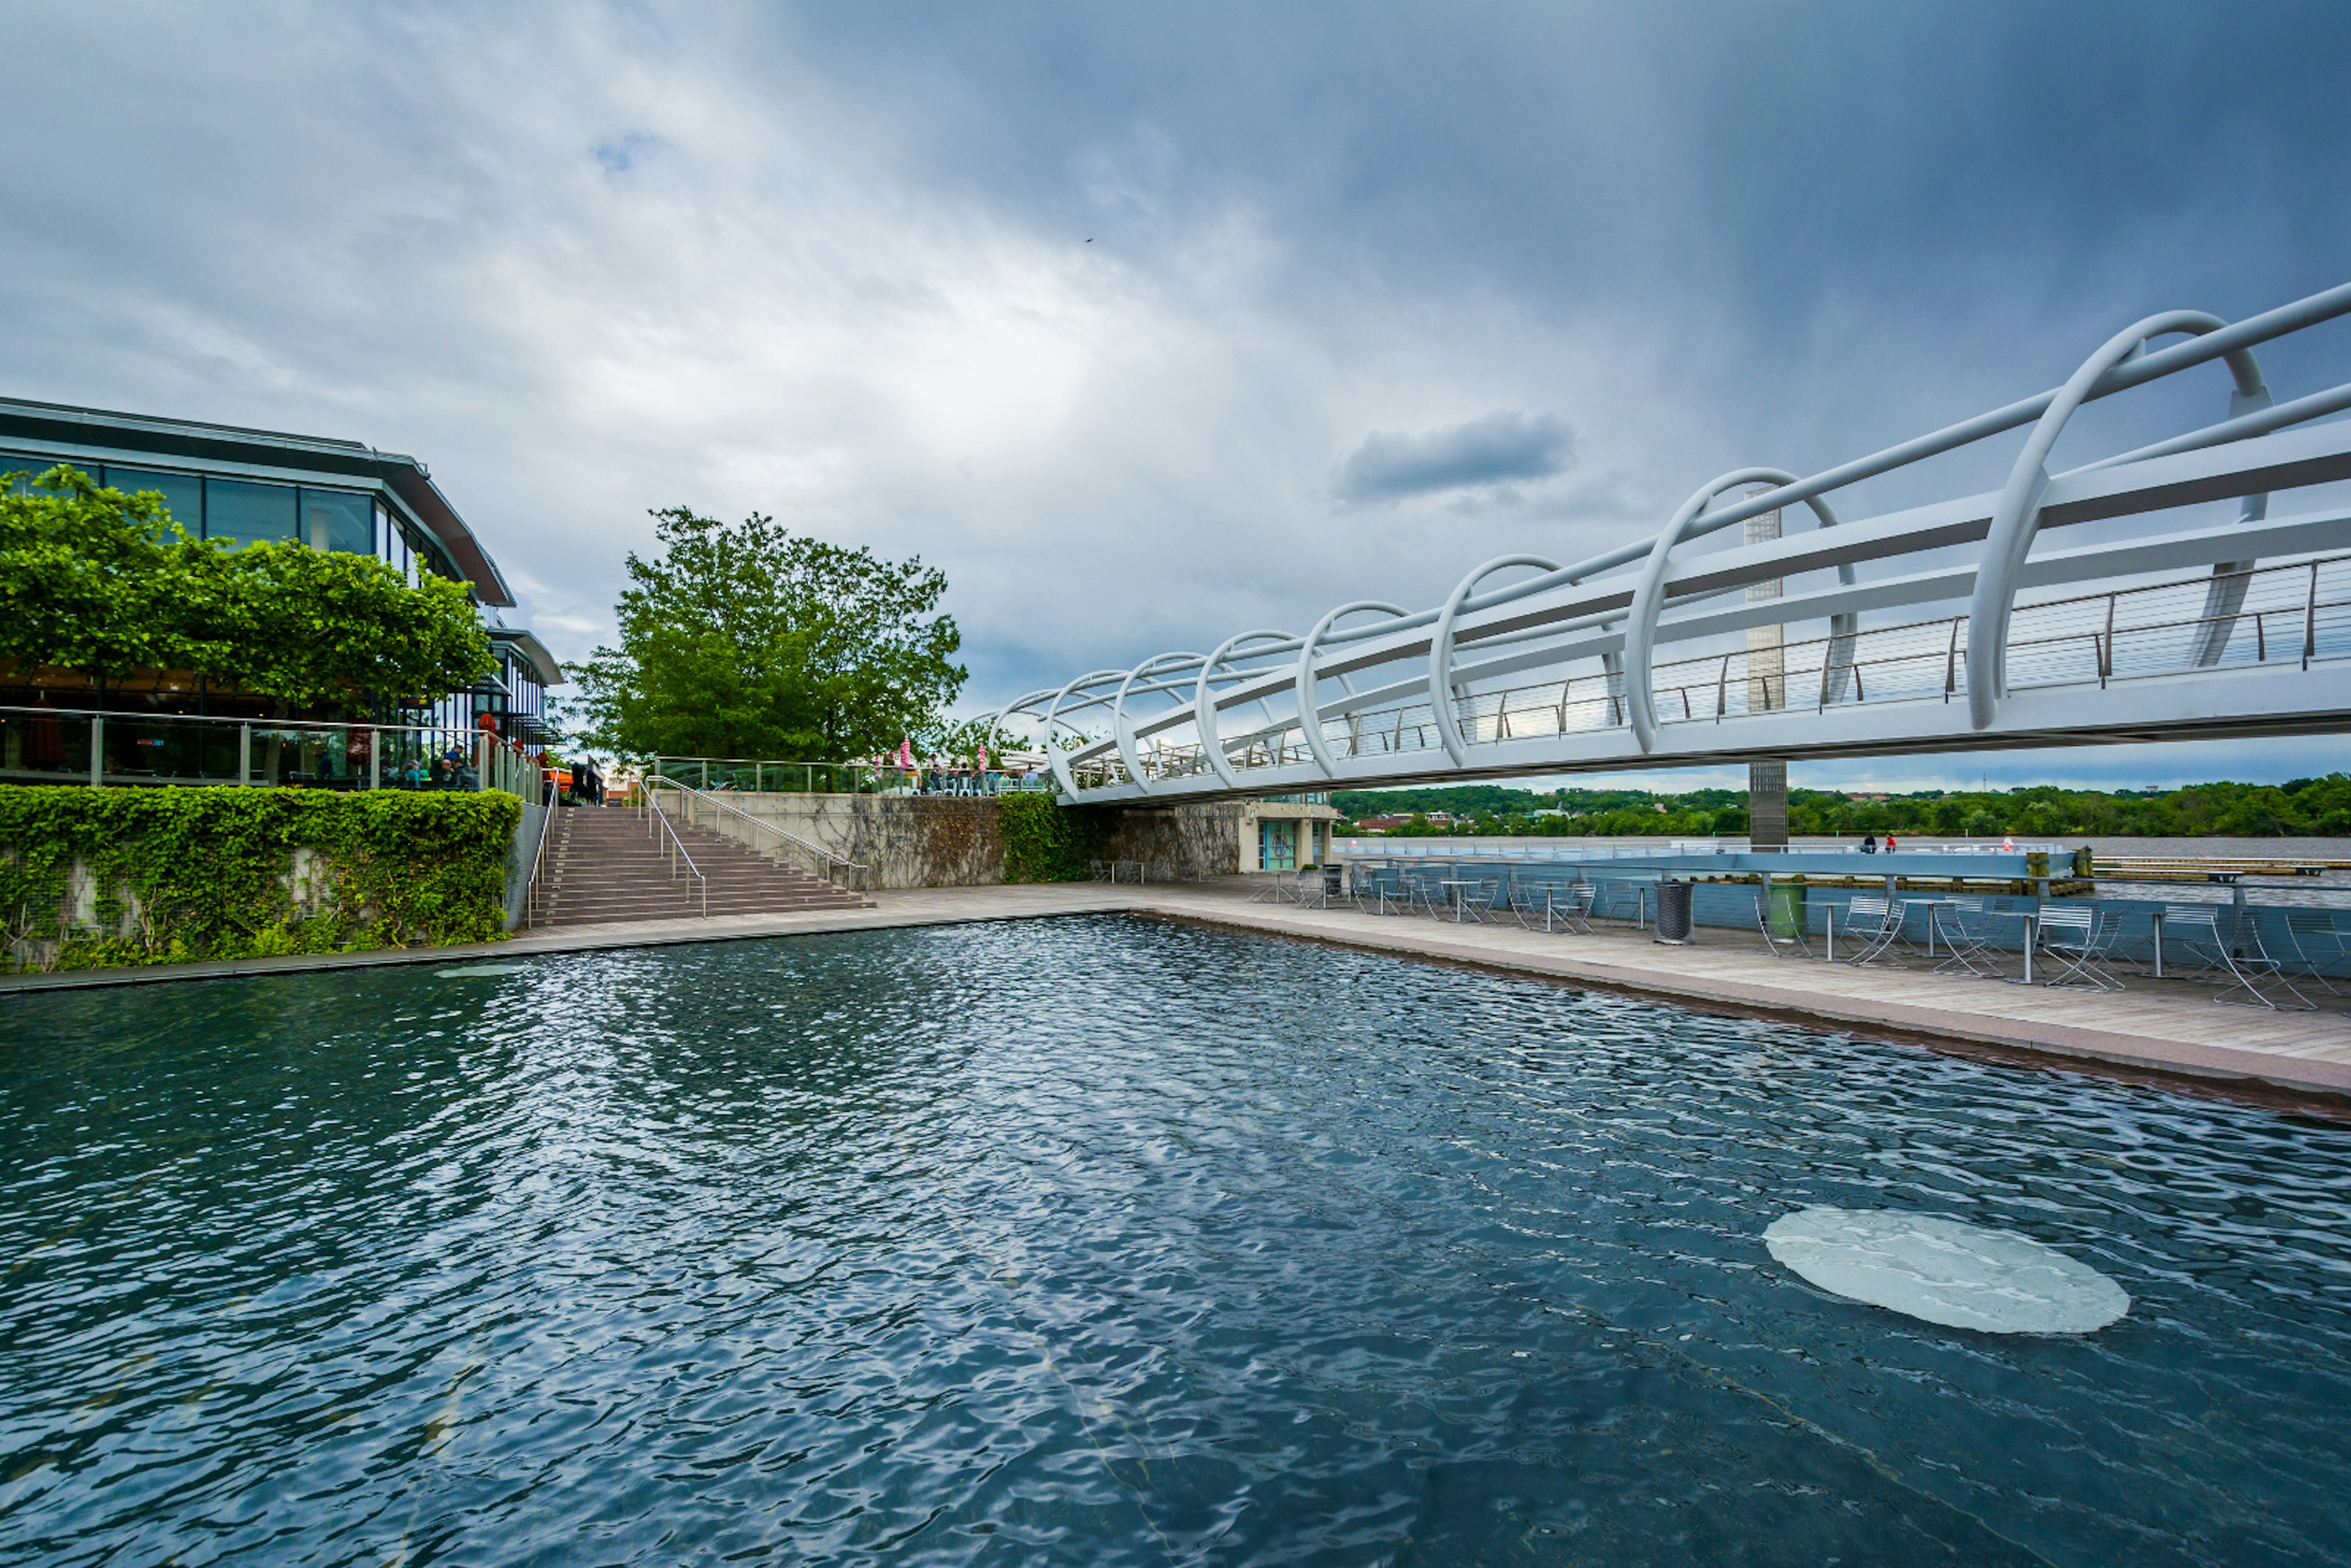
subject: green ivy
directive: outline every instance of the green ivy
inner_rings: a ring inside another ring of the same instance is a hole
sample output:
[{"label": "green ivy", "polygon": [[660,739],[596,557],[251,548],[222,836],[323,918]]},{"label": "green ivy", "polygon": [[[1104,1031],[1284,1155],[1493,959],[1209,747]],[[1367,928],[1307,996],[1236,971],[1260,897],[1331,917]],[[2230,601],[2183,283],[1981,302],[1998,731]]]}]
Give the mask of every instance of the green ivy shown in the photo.
[{"label": "green ivy", "polygon": [[[503,935],[502,895],[508,852],[522,804],[506,792],[423,793],[222,787],[135,789],[0,786],[0,915],[7,923],[6,967],[81,968],[485,941]],[[78,913],[65,908],[76,862],[88,870],[97,895]],[[300,849],[305,897],[290,887]]]},{"label": "green ivy", "polygon": [[1005,879],[1008,883],[1039,883],[1085,880],[1091,873],[1090,862],[1103,858],[1111,827],[1107,813],[1099,808],[1064,808],[1050,795],[1040,792],[1009,794],[999,798],[999,823],[1004,852]]}]

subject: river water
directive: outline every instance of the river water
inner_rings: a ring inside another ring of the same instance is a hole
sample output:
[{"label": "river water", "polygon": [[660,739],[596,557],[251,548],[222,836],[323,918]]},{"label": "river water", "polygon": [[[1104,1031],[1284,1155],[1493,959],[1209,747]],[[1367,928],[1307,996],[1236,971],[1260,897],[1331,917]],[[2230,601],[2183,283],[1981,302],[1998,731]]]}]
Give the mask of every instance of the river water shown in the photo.
[{"label": "river water", "polygon": [[[1257,937],[1105,916],[531,959],[507,976],[402,968],[7,998],[0,1046],[0,1563],[2295,1563],[2351,1562],[2351,1126],[2291,1113]],[[2124,1320],[2088,1337],[1991,1336],[1941,1328],[1822,1293],[1771,1260],[1764,1227],[1811,1204],[1897,1208],[2019,1230],[2108,1274],[2134,1298]]]}]

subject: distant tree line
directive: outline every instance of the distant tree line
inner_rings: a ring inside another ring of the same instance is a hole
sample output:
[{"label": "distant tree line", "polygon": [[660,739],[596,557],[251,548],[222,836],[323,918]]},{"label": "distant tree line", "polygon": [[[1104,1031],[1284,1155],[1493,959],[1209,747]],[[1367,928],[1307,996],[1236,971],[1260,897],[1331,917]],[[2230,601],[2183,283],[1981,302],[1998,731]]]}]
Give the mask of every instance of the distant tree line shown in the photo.
[{"label": "distant tree line", "polygon": [[[1985,838],[2351,836],[2351,776],[2336,773],[2273,786],[2218,781],[2158,791],[2096,791],[2035,786],[2004,791],[1929,790],[1868,800],[1836,791],[1791,790],[1790,831],[1799,836],[1882,834]],[[1568,789],[1548,793],[1476,784],[1447,788],[1336,792],[1332,803],[1349,823],[1369,816],[1408,813],[1419,820],[1389,831],[1395,835],[1619,836],[1696,837],[1748,831],[1745,791],[1714,789],[1678,793]],[[1453,816],[1450,827],[1427,823],[1434,811]]]}]

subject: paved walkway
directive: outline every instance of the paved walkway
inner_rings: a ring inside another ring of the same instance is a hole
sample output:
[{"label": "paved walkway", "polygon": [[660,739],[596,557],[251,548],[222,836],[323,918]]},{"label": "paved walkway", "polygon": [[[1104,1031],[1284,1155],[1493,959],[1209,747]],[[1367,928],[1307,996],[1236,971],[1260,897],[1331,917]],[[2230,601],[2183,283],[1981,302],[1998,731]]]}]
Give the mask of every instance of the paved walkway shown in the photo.
[{"label": "paved walkway", "polygon": [[2132,977],[2122,995],[2053,989],[1938,974],[1773,958],[1746,932],[1701,926],[1691,946],[1661,946],[1643,932],[1603,928],[1594,936],[1552,936],[1509,925],[1468,925],[1248,903],[1244,883],[1160,887],[1093,884],[943,889],[876,894],[877,908],[575,926],[466,946],[0,978],[0,993],[397,964],[449,965],[491,957],[1111,911],[1134,911],[1437,960],[1525,972],[1743,1012],[2096,1062],[2136,1071],[2251,1081],[2300,1092],[2351,1097],[2351,1002],[2318,992],[2319,1013],[2282,1013],[2214,1003],[2212,987]]}]

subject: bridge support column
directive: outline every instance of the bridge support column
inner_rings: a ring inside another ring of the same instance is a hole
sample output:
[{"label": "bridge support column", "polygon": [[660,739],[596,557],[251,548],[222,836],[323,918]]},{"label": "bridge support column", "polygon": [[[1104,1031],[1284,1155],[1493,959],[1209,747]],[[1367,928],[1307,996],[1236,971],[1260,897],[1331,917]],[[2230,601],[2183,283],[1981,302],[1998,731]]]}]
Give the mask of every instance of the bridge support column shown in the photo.
[{"label": "bridge support column", "polygon": [[1750,847],[1759,851],[1785,849],[1789,842],[1789,813],[1787,764],[1784,759],[1756,760],[1750,763],[1749,814]]}]

